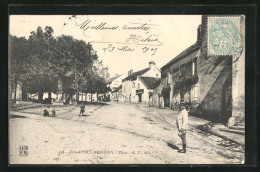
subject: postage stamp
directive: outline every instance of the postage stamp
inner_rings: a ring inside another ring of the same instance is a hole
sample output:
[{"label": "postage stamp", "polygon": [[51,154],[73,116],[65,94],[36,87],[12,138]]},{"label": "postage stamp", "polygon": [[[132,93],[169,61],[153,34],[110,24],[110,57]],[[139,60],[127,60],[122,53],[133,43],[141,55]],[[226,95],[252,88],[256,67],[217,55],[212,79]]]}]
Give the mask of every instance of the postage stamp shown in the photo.
[{"label": "postage stamp", "polygon": [[232,55],[236,56],[240,54],[241,50],[242,46],[241,48],[240,23],[241,19],[240,16],[209,16],[208,19],[208,31],[207,29],[208,35],[208,41],[207,48],[208,55]]}]

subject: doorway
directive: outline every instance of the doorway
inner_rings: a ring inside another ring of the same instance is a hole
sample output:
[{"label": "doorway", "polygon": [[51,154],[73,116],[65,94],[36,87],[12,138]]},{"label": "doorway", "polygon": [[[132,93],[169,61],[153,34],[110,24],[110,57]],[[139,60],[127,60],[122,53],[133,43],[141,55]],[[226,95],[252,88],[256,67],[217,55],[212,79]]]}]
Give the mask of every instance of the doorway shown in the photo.
[{"label": "doorway", "polygon": [[141,104],[142,100],[142,94],[138,94],[138,102],[140,102]]}]

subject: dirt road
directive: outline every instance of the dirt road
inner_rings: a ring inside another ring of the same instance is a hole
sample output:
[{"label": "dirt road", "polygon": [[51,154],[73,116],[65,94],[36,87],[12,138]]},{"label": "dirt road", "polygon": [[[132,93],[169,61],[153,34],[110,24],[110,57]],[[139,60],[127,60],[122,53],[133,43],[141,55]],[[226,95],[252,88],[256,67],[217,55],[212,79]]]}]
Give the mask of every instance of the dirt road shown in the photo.
[{"label": "dirt road", "polygon": [[[10,112],[9,130],[10,136],[10,163],[15,164],[116,164],[226,164],[243,163],[244,150],[239,146],[217,137],[203,133],[192,127],[187,131],[187,154],[182,154],[177,152],[181,145],[181,141],[177,134],[177,130],[175,125],[164,119],[158,114],[152,113],[135,105],[111,103],[103,106],[99,105],[87,105],[85,115],[79,117],[79,106],[75,106],[57,107],[57,117],[44,117],[41,115],[43,108],[28,109],[17,112]],[[24,153],[19,155],[19,146],[28,146],[28,154]],[[177,115],[173,111],[173,117]]]}]

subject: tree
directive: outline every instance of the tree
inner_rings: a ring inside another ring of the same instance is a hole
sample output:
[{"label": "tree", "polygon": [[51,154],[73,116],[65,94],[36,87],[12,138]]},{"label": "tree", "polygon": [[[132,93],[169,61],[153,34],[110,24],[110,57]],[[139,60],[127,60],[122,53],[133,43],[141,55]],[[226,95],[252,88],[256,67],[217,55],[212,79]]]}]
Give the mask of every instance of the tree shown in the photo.
[{"label": "tree", "polygon": [[47,25],[44,30],[44,32],[41,27],[37,27],[37,31],[32,31],[28,41],[28,49],[29,63],[30,65],[28,74],[29,74],[28,78],[25,83],[26,83],[27,89],[29,93],[38,93],[38,99],[41,100],[44,92],[49,92],[49,101],[51,96],[51,92],[56,92],[58,84],[58,78],[56,65],[53,63],[53,59],[55,59],[54,46],[55,48],[56,41],[53,36],[53,29]]},{"label": "tree", "polygon": [[95,73],[101,77],[105,79],[105,81],[108,81],[109,79],[109,74],[108,70],[109,71],[108,67],[105,67],[103,64],[102,60],[96,60],[93,65],[93,72]]},{"label": "tree", "polygon": [[56,63],[60,71],[59,75],[62,80],[63,84],[63,91],[71,96],[73,94],[76,92],[77,102],[78,100],[80,91],[82,92],[87,90],[89,88],[87,83],[90,81],[90,78],[93,66],[93,62],[98,58],[96,55],[91,55],[92,46],[91,44],[87,44],[83,41],[77,40],[70,36],[67,36],[63,35],[57,38],[57,40],[56,50],[55,50],[57,55],[57,59]]},{"label": "tree", "polygon": [[105,94],[109,89],[107,86],[107,85],[104,78],[98,77],[96,80],[96,85],[97,99],[98,102],[98,95],[101,94]]},{"label": "tree", "polygon": [[58,89],[58,83],[62,83],[62,91],[72,97],[76,92],[77,102],[79,97],[79,92],[92,93],[99,93],[104,92],[106,78],[109,78],[108,69],[102,65],[102,61],[98,61],[98,56],[92,53],[92,44],[87,44],[81,40],[77,40],[70,36],[63,35],[55,39],[53,36],[53,29],[47,25],[44,30],[39,26],[36,31],[32,31],[27,41],[25,38],[18,38],[10,36],[10,48],[11,60],[10,64],[11,82],[14,87],[17,87],[17,81],[23,81],[23,86],[28,93],[38,93],[38,99],[42,100],[44,91],[49,93],[49,101],[51,97],[51,92],[57,93]]},{"label": "tree", "polygon": [[27,52],[28,42],[25,38],[25,37],[18,38],[15,36],[10,35],[9,38],[9,53],[10,51],[9,58],[9,77],[10,85],[9,83],[10,91],[10,95],[12,95],[13,88],[15,90],[14,95],[14,100],[16,103],[16,95],[17,85],[18,83],[22,83],[27,77],[28,70],[28,54]]}]

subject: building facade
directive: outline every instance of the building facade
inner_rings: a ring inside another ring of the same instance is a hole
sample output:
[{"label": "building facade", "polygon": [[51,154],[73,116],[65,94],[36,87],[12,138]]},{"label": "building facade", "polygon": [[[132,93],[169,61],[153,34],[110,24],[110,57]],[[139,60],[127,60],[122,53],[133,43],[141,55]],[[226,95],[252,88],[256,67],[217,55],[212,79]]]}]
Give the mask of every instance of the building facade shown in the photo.
[{"label": "building facade", "polygon": [[[182,52],[161,68],[162,76],[160,83],[156,83],[155,88],[153,91],[153,106],[162,108],[167,107],[171,107],[182,102],[186,104],[190,108],[190,112],[201,117],[215,121],[226,123],[230,117],[234,117],[237,122],[244,120],[244,98],[245,94],[244,89],[245,82],[244,67],[244,61],[245,55],[243,51],[240,58],[234,62],[231,56],[216,55],[214,56],[207,56],[207,16],[202,16],[202,23],[198,28],[196,43],[192,45]],[[244,27],[244,20],[242,20],[242,27]],[[242,38],[244,38],[244,33],[241,33]]]},{"label": "building facade", "polygon": [[185,50],[176,57],[161,68],[162,74],[161,82],[154,91],[153,96],[154,102],[154,106],[163,108],[166,107],[170,107],[175,104],[179,104],[182,102],[190,103],[191,101],[195,101],[198,99],[198,95],[199,83],[196,81],[198,77],[197,68],[198,62],[197,64],[198,59],[199,47],[197,42]]},{"label": "building facade", "polygon": [[[122,83],[121,85],[113,89],[114,90],[110,93],[112,94],[111,99],[113,101],[119,101],[120,98],[121,100],[120,90],[122,90]],[[122,91],[121,92],[122,94]]]},{"label": "building facade", "polygon": [[161,76],[161,70],[157,68],[155,63],[152,61],[150,62],[149,63],[149,67],[139,71],[135,72],[134,73],[131,69],[128,73],[128,76],[122,80],[122,95],[121,102],[138,103],[142,103],[148,105],[152,100],[152,99],[151,95],[153,91],[153,87],[152,86],[155,82],[159,80]]},{"label": "building facade", "polygon": [[122,81],[125,77],[125,76],[121,74],[122,75],[117,75],[110,79],[108,84],[109,84],[110,89],[111,87],[111,91],[109,93],[111,102],[112,101],[118,101],[118,92],[120,85],[122,88]]}]

